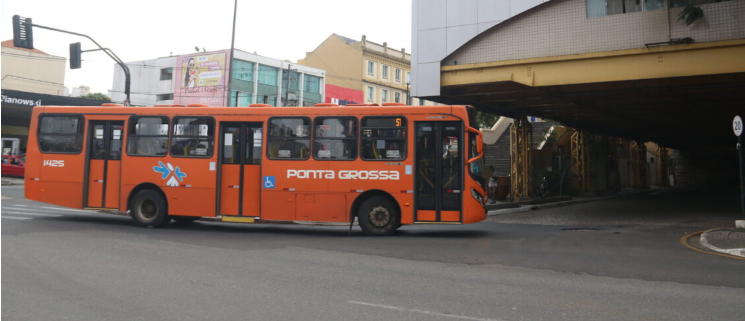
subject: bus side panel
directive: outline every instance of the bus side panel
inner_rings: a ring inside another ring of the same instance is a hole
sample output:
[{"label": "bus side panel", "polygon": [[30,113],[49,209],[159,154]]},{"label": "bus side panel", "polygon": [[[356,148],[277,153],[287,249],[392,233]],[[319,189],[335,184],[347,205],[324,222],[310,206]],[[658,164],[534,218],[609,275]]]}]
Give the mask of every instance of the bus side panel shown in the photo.
[{"label": "bus side panel", "polygon": [[77,155],[65,154],[41,154],[40,158],[37,162],[42,164],[41,173],[42,178],[39,185],[40,189],[40,195],[39,200],[42,202],[76,208],[83,208],[83,185],[85,162],[85,154],[81,153]]},{"label": "bus side panel", "polygon": [[486,217],[487,213],[483,206],[476,200],[472,197],[464,197],[464,209],[466,214],[463,222],[464,224],[482,222]]},{"label": "bus side panel", "polygon": [[436,219],[436,211],[431,211],[419,210],[418,213],[417,217],[417,221],[435,221]]},{"label": "bus side panel", "polygon": [[348,216],[345,209],[346,199],[345,195],[337,194],[318,194],[297,194],[296,201],[296,220],[305,221],[345,222],[348,222]]},{"label": "bus side panel", "polygon": [[168,199],[168,205],[169,215],[190,216],[202,216],[213,217],[215,212],[215,189],[199,188],[171,187],[164,187],[163,189]]},{"label": "bus side panel", "polygon": [[96,160],[90,160],[89,168],[88,189],[88,198],[86,206],[89,207],[102,207],[102,202],[104,182],[104,176],[103,178],[104,170],[104,160],[94,159]]},{"label": "bus side panel", "polygon": [[264,189],[261,196],[262,202],[261,218],[264,220],[295,220],[295,194],[293,193],[274,190],[270,190]]},{"label": "bus side panel", "polygon": [[413,197],[413,193],[405,193],[407,194],[402,194],[396,197],[400,207],[401,211],[401,224],[413,224],[413,208],[412,204],[414,204]]}]

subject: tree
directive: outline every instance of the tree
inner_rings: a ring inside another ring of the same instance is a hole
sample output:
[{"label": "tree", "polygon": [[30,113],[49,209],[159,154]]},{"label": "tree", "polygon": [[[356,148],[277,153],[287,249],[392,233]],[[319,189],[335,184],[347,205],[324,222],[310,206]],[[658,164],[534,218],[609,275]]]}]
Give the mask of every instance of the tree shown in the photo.
[{"label": "tree", "polygon": [[110,102],[111,100],[111,98],[101,93],[91,93],[84,96],[79,97],[81,98],[94,100],[101,101]]},{"label": "tree", "polygon": [[492,114],[479,111],[477,113],[477,120],[479,128],[492,128],[498,120],[499,120],[500,116]]}]

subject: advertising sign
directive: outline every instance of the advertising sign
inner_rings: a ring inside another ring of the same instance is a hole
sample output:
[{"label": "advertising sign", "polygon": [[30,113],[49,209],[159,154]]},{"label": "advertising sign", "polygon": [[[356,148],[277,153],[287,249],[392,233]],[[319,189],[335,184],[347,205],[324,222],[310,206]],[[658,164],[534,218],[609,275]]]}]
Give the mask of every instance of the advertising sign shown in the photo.
[{"label": "advertising sign", "polygon": [[204,104],[212,106],[225,106],[226,102],[229,61],[229,51],[206,52],[179,56],[178,55],[174,75],[174,104]]},{"label": "advertising sign", "polygon": [[359,104],[364,103],[363,97],[364,95],[362,91],[353,89],[326,84],[325,89],[326,103],[332,103],[340,105]]}]

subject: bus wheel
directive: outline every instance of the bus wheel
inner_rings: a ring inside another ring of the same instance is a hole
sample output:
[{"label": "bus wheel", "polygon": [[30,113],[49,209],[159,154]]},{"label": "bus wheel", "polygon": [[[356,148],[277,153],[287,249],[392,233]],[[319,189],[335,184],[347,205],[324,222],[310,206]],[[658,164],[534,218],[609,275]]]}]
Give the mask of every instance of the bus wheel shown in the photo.
[{"label": "bus wheel", "polygon": [[374,196],[364,201],[360,207],[358,214],[359,225],[365,234],[371,236],[383,236],[393,234],[399,226],[400,219],[399,214],[394,204],[387,198],[379,196]]},{"label": "bus wheel", "polygon": [[194,216],[172,216],[172,219],[178,223],[190,223],[195,221],[201,218],[202,217]]},{"label": "bus wheel", "polygon": [[159,193],[150,189],[139,191],[133,198],[131,209],[131,215],[133,220],[137,226],[146,227],[162,227],[169,223],[171,219],[166,212],[166,205],[165,201]]}]

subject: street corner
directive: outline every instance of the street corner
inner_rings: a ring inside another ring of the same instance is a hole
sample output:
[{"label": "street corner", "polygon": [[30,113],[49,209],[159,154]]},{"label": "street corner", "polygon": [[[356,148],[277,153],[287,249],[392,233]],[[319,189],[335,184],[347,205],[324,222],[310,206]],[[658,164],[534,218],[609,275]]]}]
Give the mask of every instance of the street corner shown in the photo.
[{"label": "street corner", "polygon": [[717,228],[703,232],[700,237],[700,244],[713,251],[738,257],[745,258],[745,229],[725,228]]},{"label": "street corner", "polygon": [[745,260],[745,230],[732,228],[716,228],[708,230],[695,232],[686,235],[680,238],[680,243],[688,248],[699,252],[737,259],[741,260]]}]

